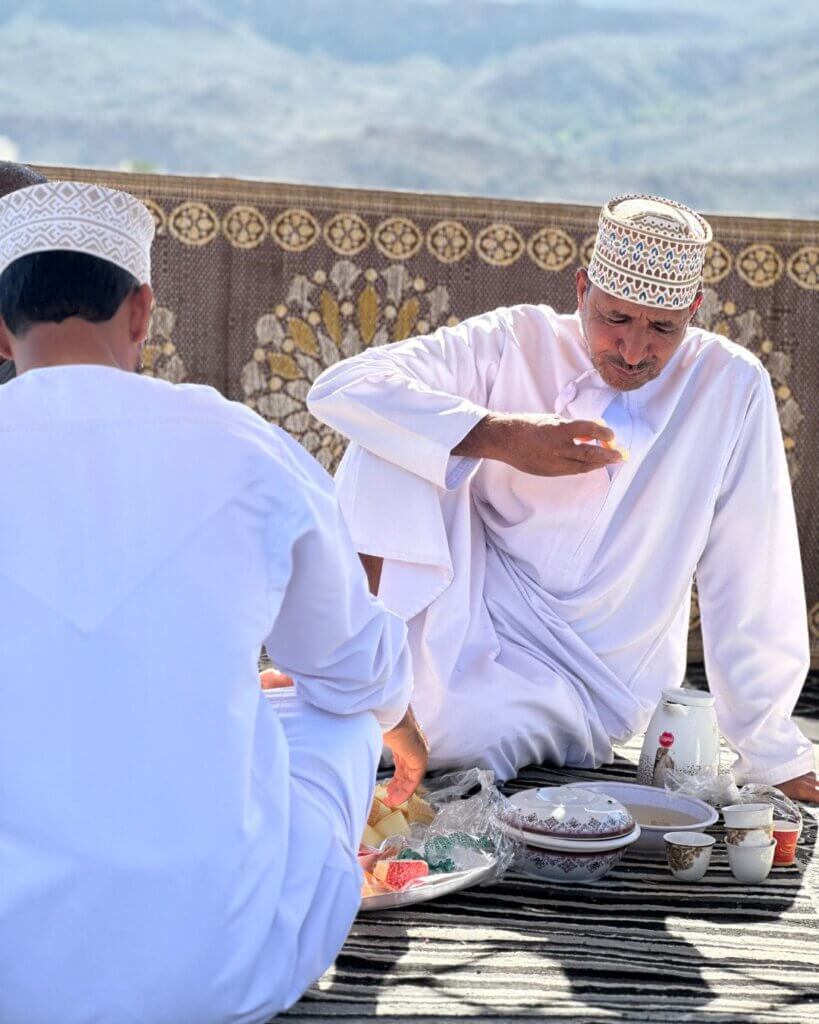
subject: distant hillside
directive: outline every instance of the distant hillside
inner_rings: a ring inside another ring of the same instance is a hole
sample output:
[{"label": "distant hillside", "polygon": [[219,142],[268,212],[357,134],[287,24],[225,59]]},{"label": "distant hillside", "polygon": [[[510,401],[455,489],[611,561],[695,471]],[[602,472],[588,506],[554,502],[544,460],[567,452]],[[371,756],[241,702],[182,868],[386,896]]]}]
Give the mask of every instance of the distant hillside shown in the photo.
[{"label": "distant hillside", "polygon": [[116,3],[73,0],[21,4],[0,0],[0,134],[14,142],[24,160],[117,167],[135,161],[172,172],[209,173],[311,182],[598,202],[610,191],[638,188],[665,192],[707,209],[818,217],[819,3],[770,0],[653,0],[277,0],[120,0]]}]

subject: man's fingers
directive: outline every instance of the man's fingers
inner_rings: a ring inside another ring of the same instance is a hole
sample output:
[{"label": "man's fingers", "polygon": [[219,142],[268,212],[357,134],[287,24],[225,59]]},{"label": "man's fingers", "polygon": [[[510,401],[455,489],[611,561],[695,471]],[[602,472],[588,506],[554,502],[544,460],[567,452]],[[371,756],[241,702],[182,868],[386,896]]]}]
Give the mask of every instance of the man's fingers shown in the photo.
[{"label": "man's fingers", "polygon": [[412,787],[407,780],[402,778],[397,773],[388,784],[384,803],[391,809],[398,807],[411,797],[417,787]]},{"label": "man's fingers", "polygon": [[564,475],[579,475],[597,471],[605,467],[606,463],[588,463],[580,461],[567,460],[565,464],[566,467]]},{"label": "man's fingers", "polygon": [[586,444],[579,445],[573,445],[571,450],[567,451],[565,457],[570,461],[574,460],[588,464],[596,468],[621,461],[620,451]]},{"label": "man's fingers", "polygon": [[385,802],[391,807],[398,806],[412,796],[422,781],[428,766],[428,744],[410,706],[402,719],[395,727],[384,734],[384,741],[393,753],[395,764],[394,777],[388,785]]},{"label": "man's fingers", "polygon": [[588,461],[582,458],[564,458],[552,466],[548,471],[541,475],[556,476],[563,476],[578,475],[598,471],[607,465],[617,461],[613,460]]},{"label": "man's fingers", "polygon": [[424,768],[413,768],[403,762],[397,762],[395,770],[395,774],[388,784],[385,802],[391,808],[401,805],[413,795],[422,781],[425,773]]},{"label": "man's fingers", "polygon": [[609,441],[614,440],[615,436],[614,432],[604,424],[594,421],[572,421],[564,426],[571,438],[584,441],[592,440]]}]

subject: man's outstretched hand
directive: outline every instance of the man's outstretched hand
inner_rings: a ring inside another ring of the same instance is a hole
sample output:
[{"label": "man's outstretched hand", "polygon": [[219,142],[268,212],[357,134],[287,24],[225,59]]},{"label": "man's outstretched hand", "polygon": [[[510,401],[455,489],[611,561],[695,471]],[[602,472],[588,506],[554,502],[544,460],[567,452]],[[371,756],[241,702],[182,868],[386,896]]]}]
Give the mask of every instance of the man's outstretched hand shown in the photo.
[{"label": "man's outstretched hand", "polygon": [[808,803],[819,804],[819,783],[815,772],[811,772],[777,785],[778,789],[791,799]]},{"label": "man's outstretched hand", "polygon": [[388,784],[385,803],[390,807],[396,807],[405,802],[414,793],[426,774],[428,763],[428,746],[427,741],[410,707],[401,721],[392,729],[383,734],[384,743],[389,747],[393,754],[395,766],[394,776]]},{"label": "man's outstretched hand", "polygon": [[[385,803],[391,807],[396,807],[405,802],[416,790],[426,774],[428,763],[428,743],[410,707],[407,711],[401,721],[392,729],[383,734],[383,740],[393,753],[395,768],[394,775],[388,784]],[[268,669],[260,673],[260,686],[265,690],[294,686],[292,678],[274,669]]]},{"label": "man's outstretched hand", "polygon": [[[547,477],[587,473],[622,461],[622,453],[605,447],[616,440],[613,431],[600,421],[568,421],[552,414],[511,414],[489,413],[452,450],[452,454],[501,461],[522,472]],[[602,447],[587,442],[602,441]]]}]

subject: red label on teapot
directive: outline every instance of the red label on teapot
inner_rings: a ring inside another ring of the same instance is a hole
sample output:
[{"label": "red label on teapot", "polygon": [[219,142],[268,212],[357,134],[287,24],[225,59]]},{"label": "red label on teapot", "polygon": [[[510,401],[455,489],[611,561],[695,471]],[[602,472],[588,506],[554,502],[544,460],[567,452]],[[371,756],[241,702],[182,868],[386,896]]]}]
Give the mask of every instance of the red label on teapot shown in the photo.
[{"label": "red label on teapot", "polygon": [[667,748],[671,747],[674,741],[674,735],[668,731],[664,731],[659,737],[659,743],[662,747]]}]

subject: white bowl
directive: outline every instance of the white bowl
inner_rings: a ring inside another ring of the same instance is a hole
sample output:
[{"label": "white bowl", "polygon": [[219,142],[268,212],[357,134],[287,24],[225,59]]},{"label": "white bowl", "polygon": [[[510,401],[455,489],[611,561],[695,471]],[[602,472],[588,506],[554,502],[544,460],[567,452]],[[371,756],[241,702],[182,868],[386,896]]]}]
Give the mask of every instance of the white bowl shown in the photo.
[{"label": "white bowl", "polygon": [[[626,806],[641,828],[641,834],[630,852],[656,857],[665,857],[664,834],[673,831],[700,832],[713,825],[718,819],[718,812],[706,803],[693,797],[668,792],[663,789],[631,783],[611,781],[582,781],[570,785],[589,789],[612,797]],[[645,822],[645,816],[640,813],[641,808],[655,808],[658,813],[664,810],[686,815],[688,820],[653,825]]]},{"label": "white bowl", "polygon": [[524,845],[520,845],[516,851],[513,866],[520,873],[546,881],[561,884],[586,884],[596,882],[605,876],[621,861],[627,849],[626,845],[614,850],[592,853],[573,853],[561,851],[552,851]]}]

